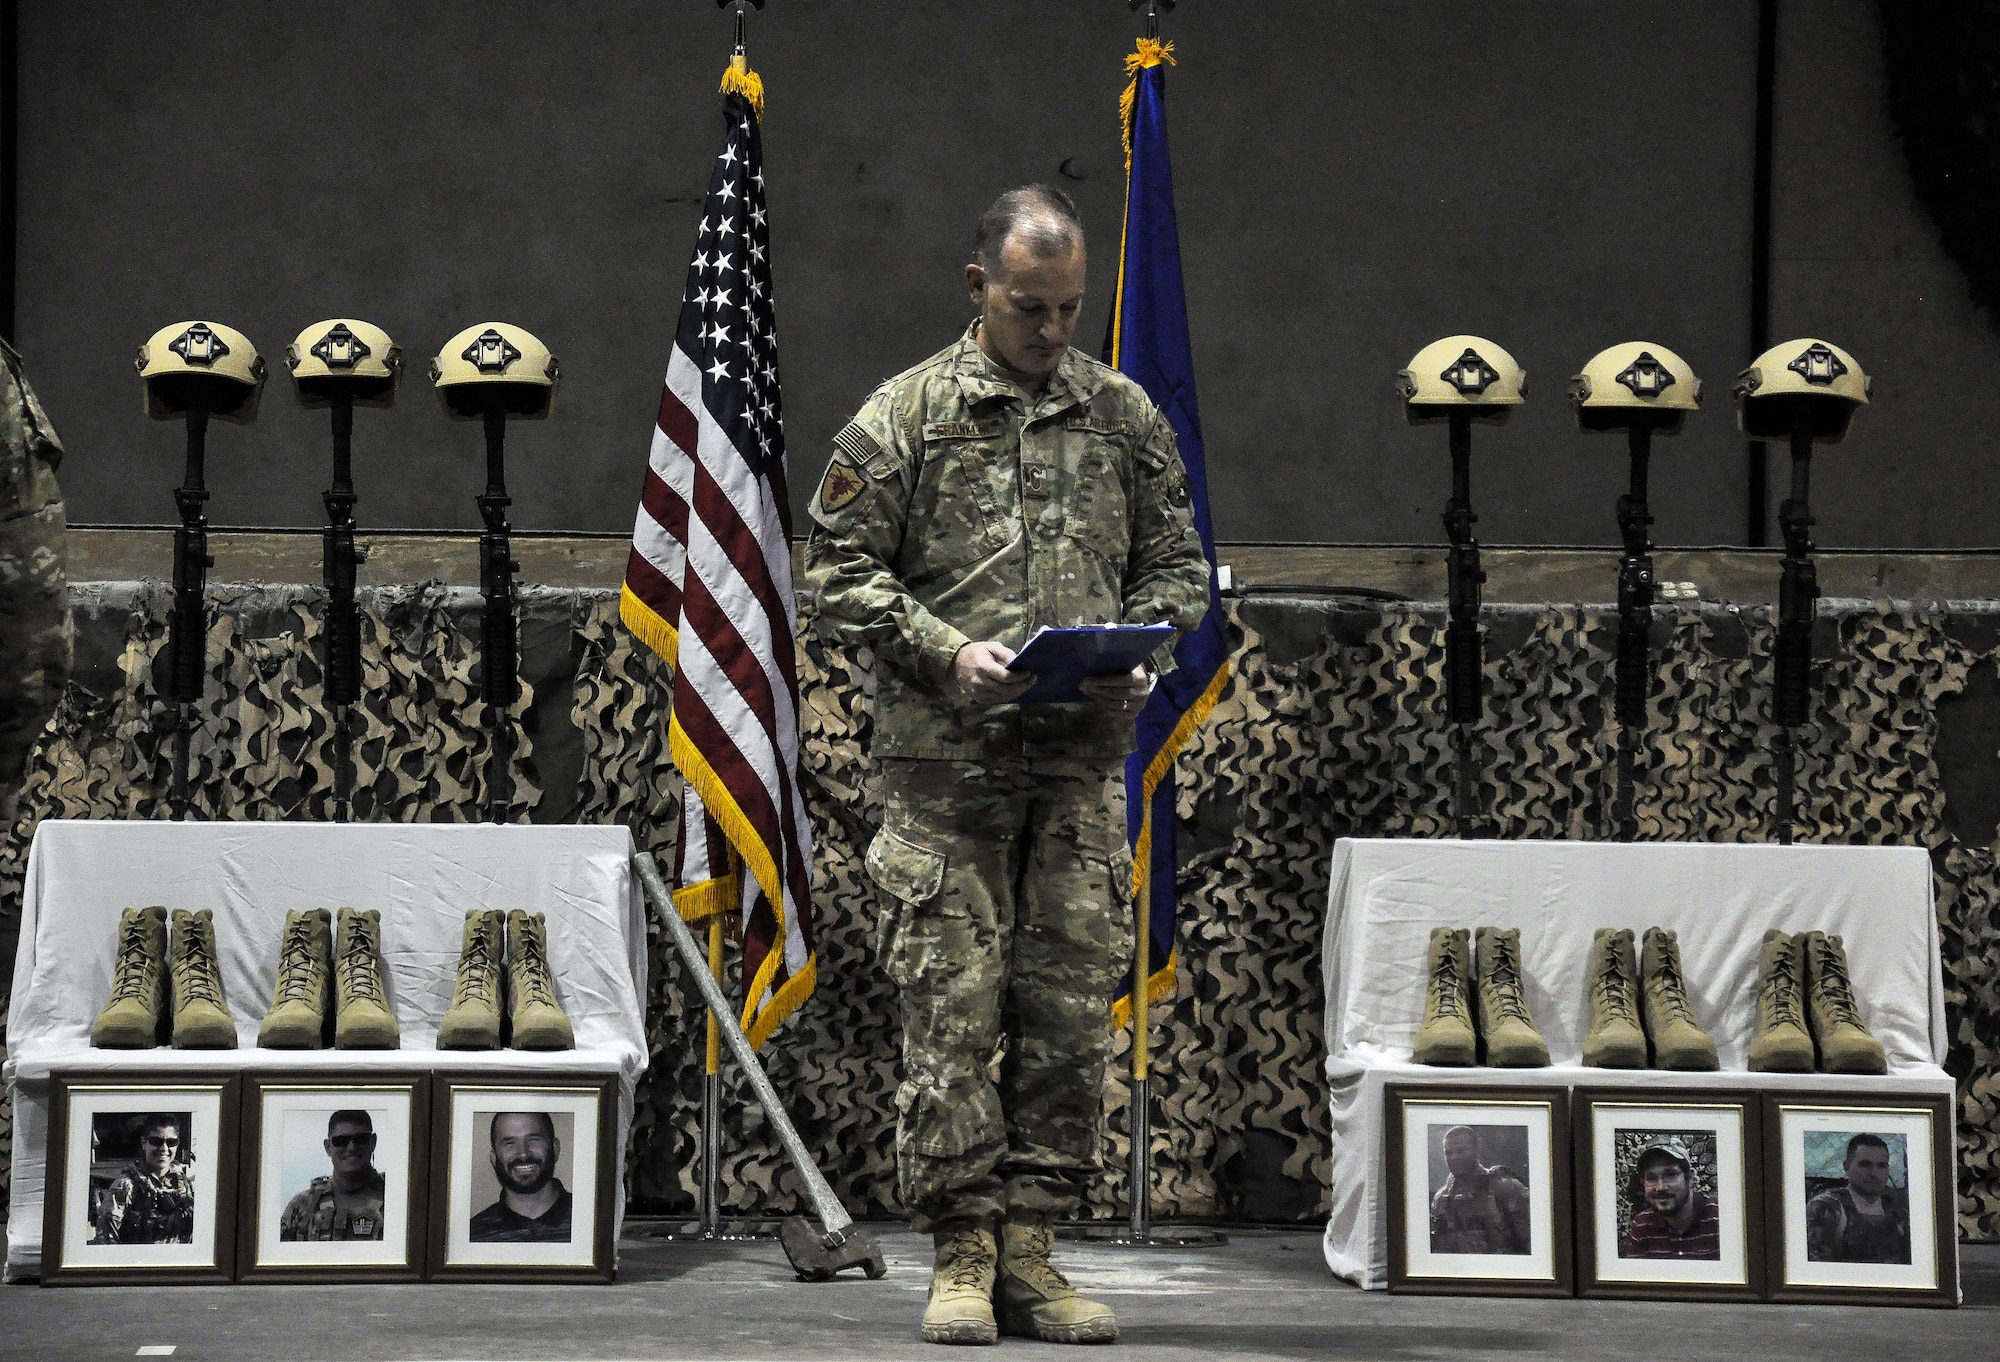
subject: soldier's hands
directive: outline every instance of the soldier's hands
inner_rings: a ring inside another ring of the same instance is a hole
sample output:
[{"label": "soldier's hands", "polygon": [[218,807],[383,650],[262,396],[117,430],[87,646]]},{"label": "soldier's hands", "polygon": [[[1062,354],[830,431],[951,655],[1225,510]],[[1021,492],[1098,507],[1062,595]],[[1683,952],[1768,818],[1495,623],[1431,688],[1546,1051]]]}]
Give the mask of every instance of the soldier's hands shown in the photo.
[{"label": "soldier's hands", "polygon": [[1154,684],[1154,679],[1142,665],[1136,666],[1128,673],[1083,678],[1078,687],[1106,712],[1122,718],[1135,719],[1143,708]]},{"label": "soldier's hands", "polygon": [[1011,702],[1031,688],[1037,678],[1030,672],[1009,672],[1006,665],[1015,657],[1014,651],[996,642],[974,642],[961,647],[954,660],[954,675],[961,689],[976,703],[991,705]]}]

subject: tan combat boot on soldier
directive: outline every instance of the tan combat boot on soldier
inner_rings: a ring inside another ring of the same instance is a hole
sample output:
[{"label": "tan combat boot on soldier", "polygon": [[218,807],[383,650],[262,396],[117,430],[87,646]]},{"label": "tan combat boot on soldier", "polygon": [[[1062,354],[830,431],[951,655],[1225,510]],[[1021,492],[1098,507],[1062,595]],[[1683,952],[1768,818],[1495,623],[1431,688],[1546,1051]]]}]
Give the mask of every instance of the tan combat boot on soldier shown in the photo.
[{"label": "tan combat boot on soldier", "polygon": [[258,1045],[263,1048],[306,1049],[324,1048],[331,1001],[331,916],[325,908],[288,911],[281,946],[279,969],[271,1005],[260,1027]]},{"label": "tan combat boot on soldier", "polygon": [[999,1253],[994,1234],[987,1224],[962,1224],[934,1231],[936,1254],[929,1296],[922,1322],[922,1336],[928,1343],[981,1345],[997,1343],[999,1337],[992,1302]]},{"label": "tan combat boot on soldier", "polygon": [[1887,1070],[1884,1045],[1866,1029],[1854,1000],[1842,936],[1814,931],[1804,934],[1802,949],[1805,967],[1808,1024],[1819,1051],[1820,1066],[1824,1072],[1881,1075]]},{"label": "tan combat boot on soldier", "polygon": [[1050,1260],[1053,1244],[1052,1220],[1049,1216],[1013,1211],[1003,1223],[1000,1262],[994,1297],[995,1312],[1001,1332],[1056,1343],[1109,1343],[1117,1339],[1117,1321],[1111,1308],[1080,1295]]},{"label": "tan combat boot on soldier", "polygon": [[238,1042],[236,1027],[225,1000],[210,909],[174,911],[171,948],[171,973],[174,1003],[172,1044],[176,1048],[209,1049],[235,1049]]},{"label": "tan combat boot on soldier", "polygon": [[1476,933],[1476,983],[1479,1032],[1486,1049],[1485,1063],[1492,1067],[1541,1067],[1549,1065],[1549,1052],[1527,1009],[1521,972],[1519,930],[1482,927]]},{"label": "tan combat boot on soldier", "polygon": [[1712,1036],[1699,1024],[1687,997],[1677,937],[1673,930],[1655,927],[1647,930],[1643,941],[1642,986],[1645,1029],[1653,1044],[1655,1067],[1668,1070],[1711,1071],[1718,1069],[1717,1050]]},{"label": "tan combat boot on soldier", "polygon": [[379,910],[339,909],[334,958],[335,991],[337,1008],[335,1046],[341,1049],[397,1049],[401,1041],[398,1024],[389,1004],[382,951]]},{"label": "tan combat boot on soldier", "polygon": [[436,1039],[437,1049],[489,1050],[501,1047],[503,967],[503,931],[506,914],[500,909],[467,911],[452,1003],[441,1020]]},{"label": "tan combat boot on soldier", "polygon": [[527,1050],[558,1050],[574,1048],[572,1026],[557,997],[548,960],[544,914],[515,910],[508,914],[508,949],[507,970],[510,998],[510,1031],[512,1048]]},{"label": "tan combat boot on soldier", "polygon": [[1427,987],[1423,1019],[1416,1033],[1412,1058],[1414,1063],[1437,1066],[1471,1066],[1477,1063],[1477,1039],[1471,1015],[1471,947],[1469,931],[1440,926],[1431,932],[1427,956]]},{"label": "tan combat boot on soldier", "polygon": [[151,1048],[159,1044],[167,994],[167,931],[165,907],[127,908],[121,915],[117,939],[117,954],[111,991],[91,1031],[91,1044],[101,1048]]},{"label": "tan combat boot on soldier", "polygon": [[1640,1024],[1637,951],[1630,929],[1605,929],[1594,932],[1588,966],[1590,1023],[1584,1042],[1582,1060],[1585,1066],[1630,1069],[1646,1068],[1648,1060],[1647,1037]]},{"label": "tan combat boot on soldier", "polygon": [[1759,963],[1756,1025],[1748,1052],[1748,1070],[1755,1072],[1811,1072],[1814,1066],[1814,1044],[1807,1028],[1804,1003],[1805,987],[1802,939],[1772,928],[1765,932]]}]

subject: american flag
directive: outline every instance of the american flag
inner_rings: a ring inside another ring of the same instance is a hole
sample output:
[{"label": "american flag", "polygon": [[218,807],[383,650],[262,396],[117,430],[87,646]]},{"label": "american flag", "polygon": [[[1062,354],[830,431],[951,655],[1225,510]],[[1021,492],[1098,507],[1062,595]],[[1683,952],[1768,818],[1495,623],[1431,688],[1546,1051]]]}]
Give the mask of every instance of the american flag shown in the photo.
[{"label": "american flag", "polygon": [[621,602],[623,622],[675,668],[669,747],[685,783],[675,901],[691,921],[728,910],[741,914],[745,1031],[757,1045],[812,992],[816,967],[808,899],[812,835],[799,788],[799,749],[790,528],[759,121],[763,87],[737,58],[723,82],[725,135],[706,197],[657,418]]}]

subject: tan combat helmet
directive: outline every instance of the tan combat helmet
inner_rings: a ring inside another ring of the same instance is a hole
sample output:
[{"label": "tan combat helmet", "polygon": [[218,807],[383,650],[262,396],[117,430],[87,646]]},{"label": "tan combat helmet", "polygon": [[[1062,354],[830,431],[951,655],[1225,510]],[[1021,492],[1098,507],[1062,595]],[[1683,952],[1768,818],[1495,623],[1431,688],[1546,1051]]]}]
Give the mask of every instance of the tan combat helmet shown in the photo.
[{"label": "tan combat helmet", "polygon": [[357,403],[387,407],[393,402],[402,366],[402,351],[381,328],[360,320],[348,318],[319,321],[304,329],[287,349],[286,361],[302,402],[309,407],[327,405],[334,387],[346,387]]},{"label": "tan combat helmet", "polygon": [[1479,420],[1496,423],[1506,420],[1512,408],[1524,402],[1527,375],[1505,349],[1478,336],[1458,335],[1438,340],[1423,348],[1397,376],[1397,387],[1406,404],[1406,415],[1412,423],[1435,420],[1457,413],[1465,413]]},{"label": "tan combat helmet", "polygon": [[139,350],[134,364],[143,381],[145,412],[154,419],[172,419],[185,415],[199,389],[210,415],[240,422],[252,421],[266,371],[264,361],[243,333],[222,324],[198,320],[175,323],[154,333]]},{"label": "tan combat helmet", "polygon": [[430,365],[430,376],[449,415],[459,419],[482,419],[490,396],[498,396],[502,412],[511,417],[546,418],[552,408],[559,372],[558,360],[539,339],[521,327],[497,322],[470,326],[447,341]]},{"label": "tan combat helmet", "polygon": [[1655,343],[1631,342],[1610,347],[1593,356],[1568,385],[1579,427],[1586,431],[1616,431],[1642,424],[1663,433],[1678,433],[1688,413],[1698,409],[1702,385],[1689,366],[1677,353]]},{"label": "tan combat helmet", "polygon": [[1802,338],[1771,347],[1738,376],[1733,389],[1738,401],[1739,430],[1750,439],[1786,439],[1801,427],[1818,441],[1837,442],[1848,434],[1856,410],[1869,402],[1872,382],[1851,354],[1822,340]]}]

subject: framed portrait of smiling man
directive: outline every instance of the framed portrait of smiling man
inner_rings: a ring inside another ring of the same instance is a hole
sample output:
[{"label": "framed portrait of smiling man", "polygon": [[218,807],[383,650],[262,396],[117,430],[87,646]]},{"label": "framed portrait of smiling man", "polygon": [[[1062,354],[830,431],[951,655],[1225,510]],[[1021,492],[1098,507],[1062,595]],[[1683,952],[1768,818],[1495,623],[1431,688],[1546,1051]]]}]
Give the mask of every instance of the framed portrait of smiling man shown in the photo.
[{"label": "framed portrait of smiling man", "polygon": [[446,1073],[435,1078],[430,1270],[433,1278],[502,1281],[611,1281],[615,1198],[623,1172],[615,1148],[615,1075],[533,1078]]},{"label": "framed portrait of smiling man", "polygon": [[44,1285],[222,1283],[235,1279],[239,1087],[233,1074],[192,1072],[150,1076],[131,1072],[57,1073],[52,1078],[41,1280]]},{"label": "framed portrait of smiling man", "polygon": [[1575,1095],[1580,1294],[1587,1296],[1725,1300],[1761,1300],[1766,1285],[1763,1232],[1761,1106],[1757,1095],[1731,1090],[1579,1089]]},{"label": "framed portrait of smiling man", "polygon": [[1767,1157],[1775,1180],[1766,1197],[1772,1229],[1771,1275],[1773,1300],[1953,1306],[1958,1302],[1954,1145],[1951,1102],[1948,1096],[1824,1093],[1766,1095]]},{"label": "framed portrait of smiling man", "polygon": [[428,1075],[308,1072],[246,1075],[244,1099],[244,1231],[240,1241],[240,1279],[247,1281],[414,1281],[422,1278],[425,1264],[430,1140]]}]

